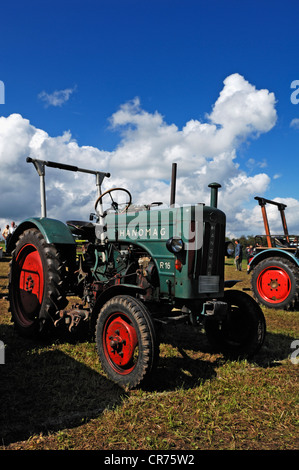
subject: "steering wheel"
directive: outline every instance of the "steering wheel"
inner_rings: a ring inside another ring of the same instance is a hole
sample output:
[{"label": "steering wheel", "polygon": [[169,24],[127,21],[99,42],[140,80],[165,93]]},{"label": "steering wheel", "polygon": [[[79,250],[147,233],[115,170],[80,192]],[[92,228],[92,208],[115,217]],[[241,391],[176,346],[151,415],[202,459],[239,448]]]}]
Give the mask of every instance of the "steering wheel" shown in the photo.
[{"label": "steering wheel", "polygon": [[[95,209],[97,213],[97,208],[98,204],[103,200],[104,196],[105,196],[109,195],[111,200],[111,206],[114,211],[119,213],[123,213],[127,211],[128,207],[131,205],[132,199],[131,193],[127,190],[123,188],[112,188],[106,191],[98,197],[95,203]],[[116,191],[121,191],[126,193],[128,201],[122,202],[118,202],[112,197],[111,193]],[[106,211],[102,214],[103,215],[99,214],[101,217],[105,217],[107,215],[107,211]],[[121,210],[119,208],[120,205],[124,205],[125,203],[125,207]]]}]

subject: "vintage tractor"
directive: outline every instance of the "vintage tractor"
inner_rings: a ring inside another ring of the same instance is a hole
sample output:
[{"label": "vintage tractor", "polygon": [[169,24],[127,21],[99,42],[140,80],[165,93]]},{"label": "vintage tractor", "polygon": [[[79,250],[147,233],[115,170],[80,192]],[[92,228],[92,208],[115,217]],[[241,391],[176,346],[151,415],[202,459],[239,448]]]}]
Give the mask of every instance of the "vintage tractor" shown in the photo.
[{"label": "vintage tractor", "polygon": [[[285,204],[273,201],[260,197],[255,197],[261,207],[266,235],[255,236],[256,242],[254,257],[250,261],[248,267],[248,274],[252,271],[251,284],[254,295],[258,302],[268,307],[287,310],[293,308],[296,304],[298,300],[299,290],[299,247],[298,236],[293,236],[289,235],[284,211],[287,206]],[[280,213],[284,234],[282,235],[271,235],[270,232],[266,208],[267,203],[277,206]]]},{"label": "vintage tractor", "polygon": [[[224,289],[234,285],[236,281],[224,281],[225,237],[225,214],[217,208],[218,184],[211,183],[211,207],[200,204],[178,207],[175,203],[176,165],[173,163],[170,206],[161,209],[161,202],[138,207],[133,205],[130,192],[123,188],[113,188],[102,193],[101,185],[107,173],[81,169],[74,166],[28,158],[34,165],[40,177],[42,214],[40,218],[29,218],[18,226],[10,243],[12,258],[9,279],[9,296],[12,319],[17,330],[23,335],[45,334],[59,326],[72,331],[87,325],[91,339],[95,340],[100,361],[109,378],[125,388],[133,388],[147,381],[157,365],[159,350],[158,332],[171,322],[187,322],[200,328],[204,325],[207,336],[213,347],[235,357],[251,356],[257,352],[263,344],[266,328],[263,313],[252,297],[241,291]],[[95,174],[98,194],[95,204],[95,213],[90,215],[90,221],[69,221],[65,223],[46,217],[45,179],[45,166]],[[80,300],[70,306],[72,296]]]}]

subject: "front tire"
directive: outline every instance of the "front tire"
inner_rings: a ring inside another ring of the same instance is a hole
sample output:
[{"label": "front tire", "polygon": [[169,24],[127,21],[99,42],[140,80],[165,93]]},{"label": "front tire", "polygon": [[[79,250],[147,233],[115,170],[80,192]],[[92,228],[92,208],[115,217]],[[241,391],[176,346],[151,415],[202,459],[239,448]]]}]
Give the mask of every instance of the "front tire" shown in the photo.
[{"label": "front tire", "polygon": [[147,381],[157,365],[159,352],[154,325],[149,313],[143,304],[136,299],[130,296],[115,296],[104,304],[99,314],[96,327],[96,341],[97,349],[100,361],[104,370],[112,381],[125,388],[129,389],[134,388]]},{"label": "front tire", "polygon": [[298,298],[299,286],[299,278],[298,267],[296,266],[290,261],[286,259],[277,257],[272,257],[264,260],[257,264],[253,271],[251,279],[251,284],[254,295],[257,301],[269,308],[289,310],[289,309],[293,308]]},{"label": "front tire", "polygon": [[247,358],[251,357],[258,352],[263,344],[266,332],[265,318],[261,309],[255,300],[247,294],[241,291],[235,290],[229,290],[224,292],[224,300],[227,304],[227,314],[222,320],[212,317],[207,317],[205,323],[205,329],[207,337],[211,345],[217,350],[234,358]]},{"label": "front tire", "polygon": [[11,315],[16,329],[21,336],[32,337],[42,334],[46,334],[53,324],[56,313],[67,305],[67,301],[63,291],[63,267],[60,259],[58,250],[55,246],[47,244],[42,234],[35,228],[26,229],[20,236],[12,255],[9,277],[9,296]]}]

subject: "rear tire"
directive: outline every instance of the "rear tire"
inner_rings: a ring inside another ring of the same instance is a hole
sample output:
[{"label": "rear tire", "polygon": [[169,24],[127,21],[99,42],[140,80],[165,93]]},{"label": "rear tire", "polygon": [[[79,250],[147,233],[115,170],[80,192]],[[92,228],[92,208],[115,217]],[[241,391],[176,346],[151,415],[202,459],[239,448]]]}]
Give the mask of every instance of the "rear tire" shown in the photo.
[{"label": "rear tire", "polygon": [[254,295],[257,301],[269,308],[289,310],[289,309],[293,308],[298,298],[299,286],[299,269],[295,264],[284,258],[272,257],[263,260],[254,267],[251,279],[251,284]]},{"label": "rear tire", "polygon": [[15,249],[12,253],[12,257],[9,276],[9,297],[12,320],[18,333],[23,336],[30,337],[47,333],[53,324],[57,312],[68,304],[64,294],[63,284],[64,276],[64,268],[60,259],[59,252],[55,246],[47,244],[42,234],[35,228],[30,228],[22,233],[17,241]]},{"label": "rear tire", "polygon": [[266,332],[265,318],[261,309],[255,300],[247,294],[241,291],[235,290],[229,290],[224,292],[224,301],[228,306],[227,316],[221,320],[212,317],[207,317],[205,323],[205,330],[209,341],[215,349],[228,355],[234,358],[249,358],[258,352],[263,344]]},{"label": "rear tire", "polygon": [[150,315],[143,303],[133,297],[127,296],[115,296],[104,304],[99,314],[96,327],[96,341],[97,349],[100,361],[104,370],[112,381],[125,388],[129,389],[134,388],[147,381],[157,365],[159,353],[154,325]]}]

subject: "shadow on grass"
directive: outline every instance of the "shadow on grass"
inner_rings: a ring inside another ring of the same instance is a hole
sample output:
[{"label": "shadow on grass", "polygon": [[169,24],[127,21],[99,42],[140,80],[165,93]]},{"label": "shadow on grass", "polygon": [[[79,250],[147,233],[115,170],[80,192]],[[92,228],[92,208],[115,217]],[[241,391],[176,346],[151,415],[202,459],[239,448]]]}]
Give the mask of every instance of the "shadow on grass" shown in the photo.
[{"label": "shadow on grass", "polygon": [[[80,362],[59,349],[56,344],[42,344],[14,336],[12,325],[0,325],[0,338],[6,344],[5,357],[5,364],[0,366],[0,445],[6,446],[14,442],[28,439],[35,434],[53,432],[78,426],[100,416],[103,411],[121,403],[126,396],[124,391],[97,371],[97,356],[91,359],[92,368],[88,366],[88,357],[95,354],[94,343],[80,343],[60,342],[61,347],[78,348]],[[193,388],[217,376],[217,368],[226,362],[225,356],[214,353],[204,333],[189,325],[169,326],[166,331],[161,333],[161,352],[158,367],[151,378],[150,385],[144,388],[149,391],[166,391]],[[262,368],[275,367],[289,356],[291,343],[294,338],[281,334],[268,333],[263,348],[251,361]]]},{"label": "shadow on grass", "polygon": [[[161,333],[161,340],[176,348],[178,353],[177,357],[164,357],[160,358],[158,371],[153,378],[152,387],[156,390],[172,390],[178,387],[183,388],[191,388],[214,378],[217,376],[217,368],[222,365],[230,359],[214,351],[211,345],[210,345],[204,332],[188,325],[181,325],[178,327],[169,327],[166,334]],[[291,336],[282,334],[267,332],[264,344],[258,353],[247,361],[262,368],[266,368],[277,367],[283,360],[288,359],[292,351],[291,344],[296,338]]]},{"label": "shadow on grass", "polygon": [[272,333],[268,332],[263,346],[258,355],[252,360],[261,367],[267,368],[274,367],[278,366],[281,362],[290,357],[290,355],[293,351],[292,346],[292,342],[297,339],[296,337],[279,333]]},{"label": "shadow on grass", "polygon": [[70,428],[81,425],[91,419],[100,416],[103,411],[116,405],[121,402],[124,391],[93,369],[69,356],[56,348],[41,349],[41,345],[28,340],[14,338],[13,343],[8,342],[12,338],[10,330],[11,326],[0,325],[0,338],[6,337],[5,344],[5,364],[0,365],[0,445],[7,445],[13,442],[29,439],[34,434],[53,432],[66,428]]}]

